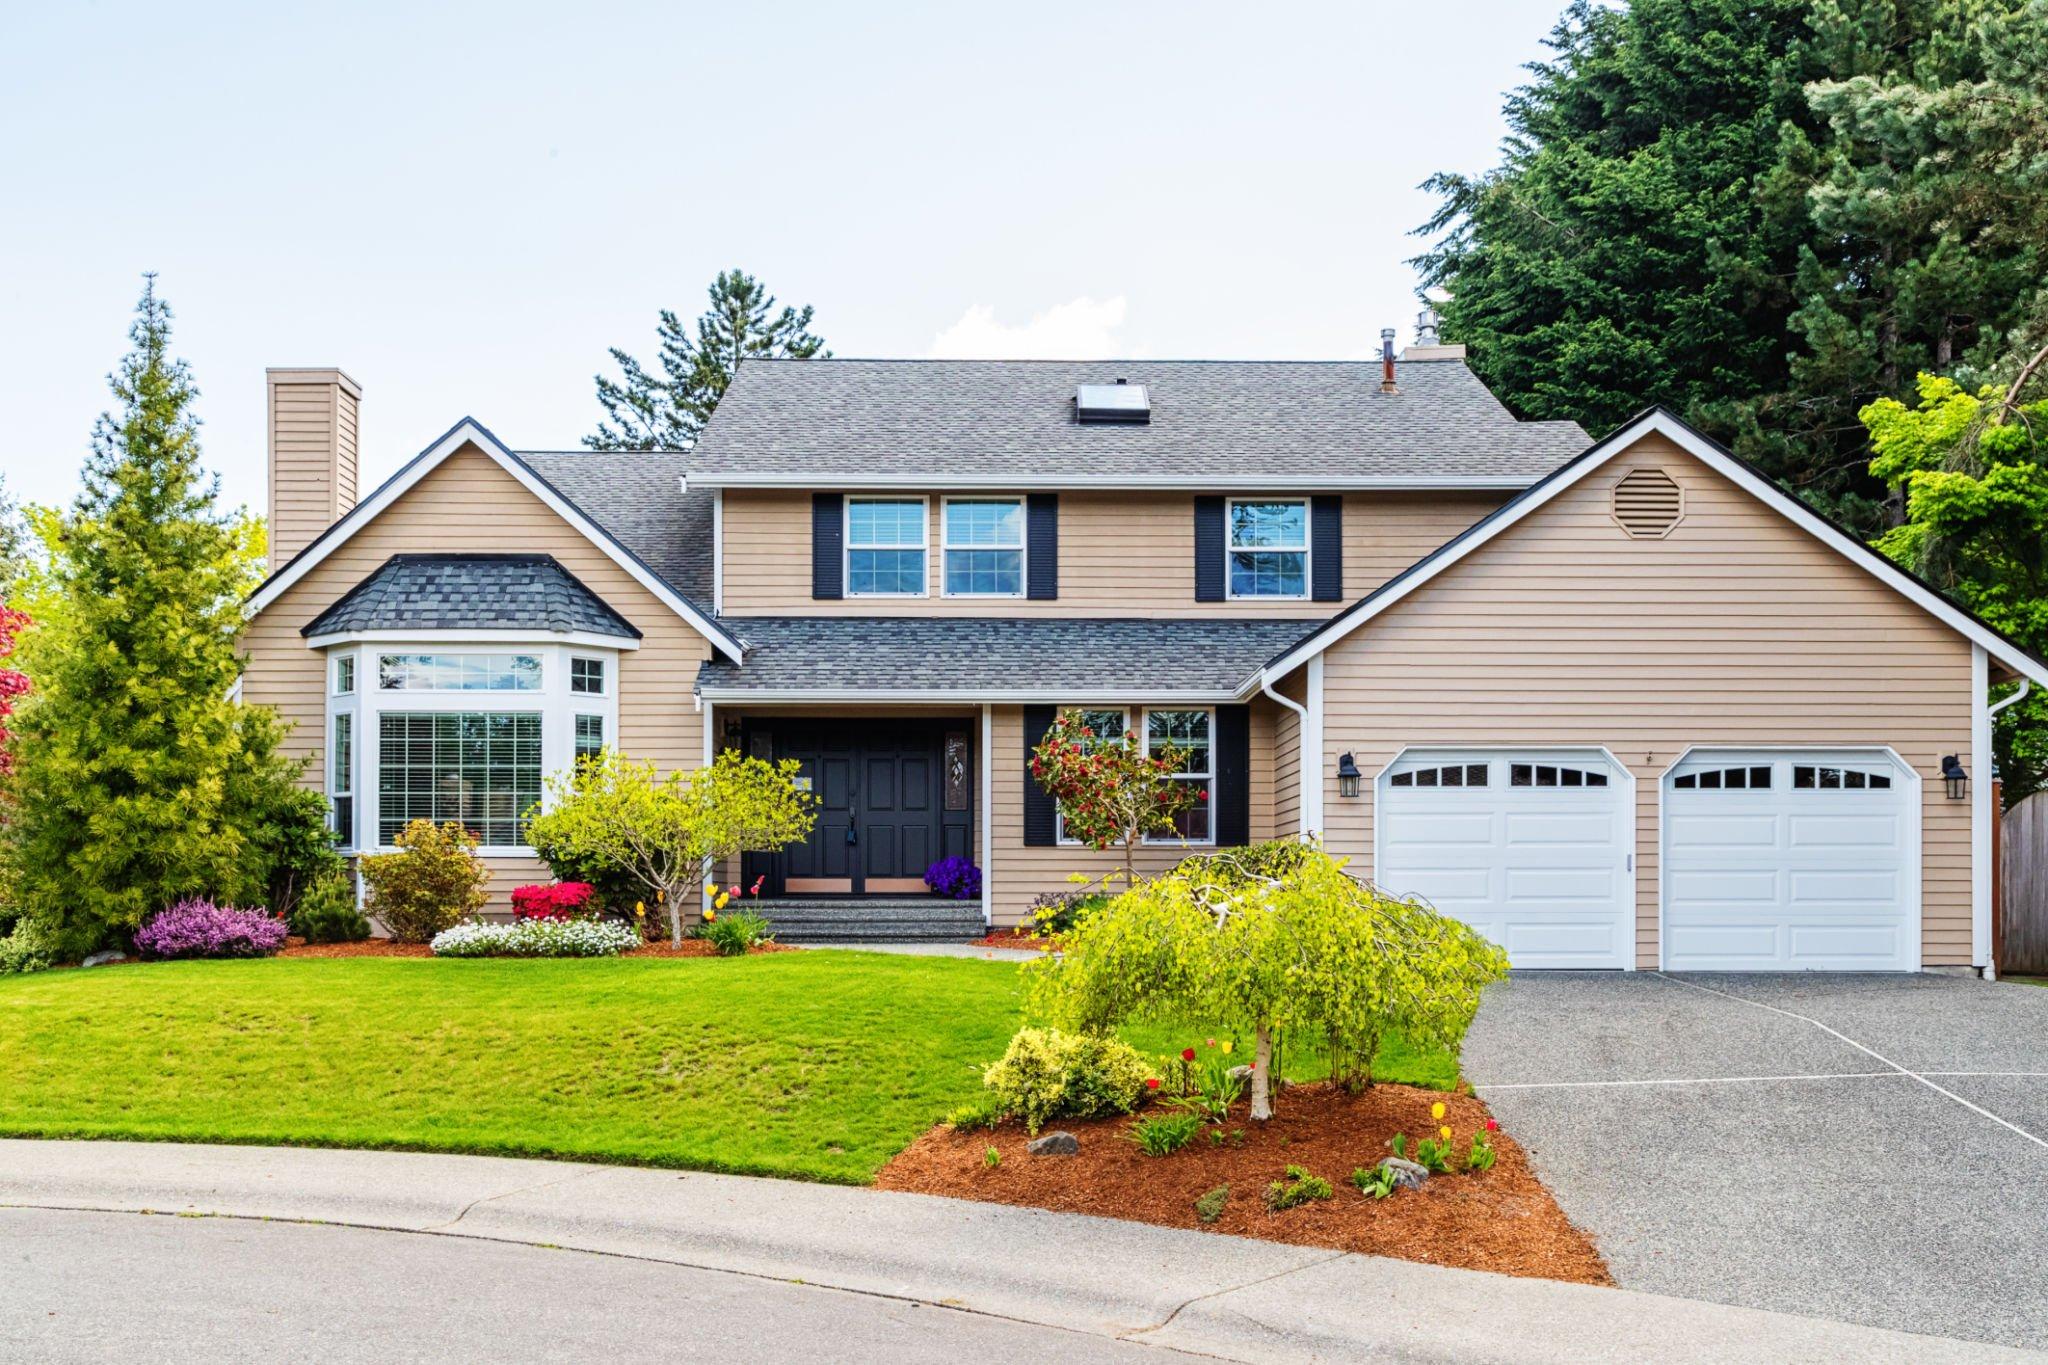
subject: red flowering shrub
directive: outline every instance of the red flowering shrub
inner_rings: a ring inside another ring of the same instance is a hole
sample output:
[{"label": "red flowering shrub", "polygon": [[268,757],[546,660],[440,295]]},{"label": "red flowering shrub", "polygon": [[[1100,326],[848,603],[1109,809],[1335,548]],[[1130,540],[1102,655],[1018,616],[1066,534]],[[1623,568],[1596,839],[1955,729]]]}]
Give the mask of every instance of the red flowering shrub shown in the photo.
[{"label": "red flowering shrub", "polygon": [[537,884],[518,887],[510,894],[515,917],[519,919],[568,920],[587,915],[593,907],[594,887],[590,882],[562,882],[553,884]]},{"label": "red flowering shrub", "polygon": [[[11,736],[4,719],[12,712],[15,699],[29,691],[29,679],[20,671],[0,666],[0,775],[11,771],[12,758],[7,746]],[[16,637],[30,625],[30,618],[24,613],[0,606],[0,660],[13,653]]]},{"label": "red flowering shrub", "polygon": [[1102,850],[1117,847],[1124,852],[1126,884],[1134,879],[1132,848],[1146,836],[1178,834],[1175,817],[1207,798],[1200,785],[1175,780],[1189,757],[1189,750],[1160,740],[1146,753],[1134,728],[1119,738],[1097,737],[1078,712],[1062,712],[1031,753],[1030,774],[1057,803],[1068,836]]}]

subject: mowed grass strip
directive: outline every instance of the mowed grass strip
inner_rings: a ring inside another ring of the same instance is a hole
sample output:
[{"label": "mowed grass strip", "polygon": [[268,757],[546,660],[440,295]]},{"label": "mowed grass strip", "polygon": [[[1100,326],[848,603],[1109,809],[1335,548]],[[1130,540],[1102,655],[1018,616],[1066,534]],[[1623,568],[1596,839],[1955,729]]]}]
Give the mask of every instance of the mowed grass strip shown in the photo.
[{"label": "mowed grass strip", "polygon": [[[1015,963],[810,950],[740,959],[515,960],[323,959],[137,964],[0,979],[0,1134],[346,1146],[560,1157],[857,1183],[979,1088],[979,1067],[999,1055],[1020,1020],[1020,979]],[[1385,1078],[1445,1086],[1456,1079],[1453,1059],[1389,1050]],[[1150,1026],[1130,1032],[1147,1052],[1178,1051],[1188,1031]],[[1287,1072],[1303,1080],[1317,1073],[1316,1057],[1288,1058]]]}]

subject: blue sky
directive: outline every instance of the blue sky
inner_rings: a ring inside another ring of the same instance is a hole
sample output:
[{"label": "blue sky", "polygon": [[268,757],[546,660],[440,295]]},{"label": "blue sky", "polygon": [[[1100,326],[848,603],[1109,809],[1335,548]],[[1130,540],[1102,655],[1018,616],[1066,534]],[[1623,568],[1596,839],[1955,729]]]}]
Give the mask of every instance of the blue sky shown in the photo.
[{"label": "blue sky", "polygon": [[613,344],[650,355],[657,307],[695,316],[714,272],[737,264],[817,313],[815,326],[837,354],[1333,358],[1371,354],[1385,324],[1411,336],[1413,228],[1432,207],[1416,185],[1433,170],[1490,167],[1503,131],[1499,103],[1554,22],[1562,0],[1452,0],[1430,4],[1098,4],[964,5],[38,5],[9,15],[0,63],[0,468],[19,497],[68,499],[144,270],[157,270],[200,385],[204,446],[229,501],[262,505],[264,366],[340,364],[364,385],[365,476],[372,484],[466,413],[520,448],[572,447],[597,421],[592,379]]}]

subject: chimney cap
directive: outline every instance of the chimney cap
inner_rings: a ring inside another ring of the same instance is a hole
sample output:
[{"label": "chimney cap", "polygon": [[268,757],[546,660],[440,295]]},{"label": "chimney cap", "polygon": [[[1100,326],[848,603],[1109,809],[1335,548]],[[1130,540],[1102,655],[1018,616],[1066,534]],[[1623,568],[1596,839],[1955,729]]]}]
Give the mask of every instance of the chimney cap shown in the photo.
[{"label": "chimney cap", "polygon": [[336,384],[354,397],[360,399],[362,392],[361,385],[349,375],[338,367],[329,366],[289,367],[267,367],[265,371],[267,385],[288,384]]}]

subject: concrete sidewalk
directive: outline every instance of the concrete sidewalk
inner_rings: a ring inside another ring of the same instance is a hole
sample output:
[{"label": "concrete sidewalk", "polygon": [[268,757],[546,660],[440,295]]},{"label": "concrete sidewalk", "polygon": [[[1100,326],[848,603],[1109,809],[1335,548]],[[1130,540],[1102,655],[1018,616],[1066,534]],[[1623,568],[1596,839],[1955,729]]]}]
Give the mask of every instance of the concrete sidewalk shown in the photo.
[{"label": "concrete sidewalk", "polygon": [[1243,1361],[1306,1359],[1600,1361],[1947,1361],[2043,1358],[1964,1343],[1673,1298],[1523,1279],[1080,1216],[869,1190],[647,1169],[425,1154],[159,1144],[0,1140],[0,1206],[215,1215],[348,1225],[580,1250],[903,1299]]}]

